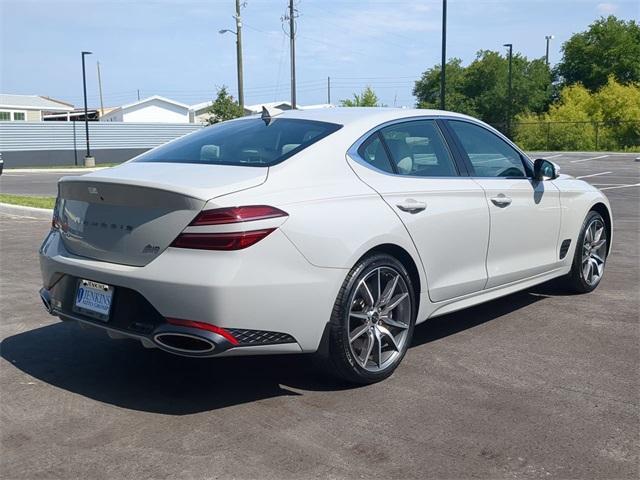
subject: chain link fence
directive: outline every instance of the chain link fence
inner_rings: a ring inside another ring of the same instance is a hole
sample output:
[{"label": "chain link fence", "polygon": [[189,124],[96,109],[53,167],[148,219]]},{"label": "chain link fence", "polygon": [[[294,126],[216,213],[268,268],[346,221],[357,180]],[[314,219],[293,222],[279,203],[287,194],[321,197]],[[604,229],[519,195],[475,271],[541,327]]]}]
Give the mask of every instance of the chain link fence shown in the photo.
[{"label": "chain link fence", "polygon": [[529,122],[513,122],[510,127],[505,123],[493,124],[494,127],[506,134],[525,150],[564,151],[640,151],[640,120],[603,122],[581,121],[551,121]]}]

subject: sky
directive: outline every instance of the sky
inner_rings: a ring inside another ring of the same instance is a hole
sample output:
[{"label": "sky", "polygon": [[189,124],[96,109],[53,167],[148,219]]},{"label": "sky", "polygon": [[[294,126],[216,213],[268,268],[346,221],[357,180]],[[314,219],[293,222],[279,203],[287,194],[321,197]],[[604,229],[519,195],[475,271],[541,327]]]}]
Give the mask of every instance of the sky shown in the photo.
[{"label": "sky", "polygon": [[[88,106],[99,107],[96,61],[100,63],[105,108],[122,105],[147,96],[162,95],[190,105],[215,98],[216,88],[226,84],[233,95],[237,96],[235,35],[217,33],[221,29],[234,29],[235,0],[0,0],[0,93],[45,95],[82,106],[81,50],[95,52],[87,58]],[[331,102],[336,103],[371,85],[384,104],[391,106],[414,106],[413,84],[423,71],[440,62],[442,0],[297,0],[296,57],[298,105],[327,102],[327,77],[331,77]],[[584,30],[598,17],[612,14],[628,20],[640,18],[640,0],[593,1],[589,0],[448,0],[447,57],[459,57],[467,65],[480,49],[504,51],[503,43],[512,43],[515,51],[533,59],[544,56],[546,35],[551,35],[550,63],[558,62],[562,45],[573,33]],[[289,43],[281,21],[289,0],[246,0],[242,10],[245,101],[246,105],[290,99]]]}]

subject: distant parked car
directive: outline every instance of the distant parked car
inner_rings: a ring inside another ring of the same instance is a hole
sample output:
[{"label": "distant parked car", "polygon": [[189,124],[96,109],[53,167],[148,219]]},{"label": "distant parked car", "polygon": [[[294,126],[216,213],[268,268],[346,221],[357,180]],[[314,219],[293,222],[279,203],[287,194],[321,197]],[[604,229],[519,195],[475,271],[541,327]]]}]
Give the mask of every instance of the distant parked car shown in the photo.
[{"label": "distant parked car", "polygon": [[0,175],[2,175],[3,170],[4,162],[2,158],[2,154],[0,152]]},{"label": "distant parked car", "polygon": [[447,112],[420,110],[338,108],[289,112],[238,119],[206,128],[150,151],[118,167],[60,180],[52,227],[40,250],[44,305],[54,315],[104,328],[113,337],[131,337],[174,354],[198,357],[259,354],[315,352],[333,372],[352,382],[371,383],[388,377],[406,355],[416,323],[561,277],[576,292],[590,292],[601,282],[612,239],[612,216],[607,198],[592,185],[560,173],[556,164],[540,158],[533,163],[519,148],[494,129],[471,117]]}]

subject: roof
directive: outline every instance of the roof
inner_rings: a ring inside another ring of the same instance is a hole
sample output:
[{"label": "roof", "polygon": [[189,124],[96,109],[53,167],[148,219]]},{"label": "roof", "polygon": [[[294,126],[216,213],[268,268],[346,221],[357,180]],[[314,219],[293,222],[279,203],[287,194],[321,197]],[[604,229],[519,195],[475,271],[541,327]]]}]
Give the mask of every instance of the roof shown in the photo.
[{"label": "roof", "polygon": [[206,101],[196,104],[192,105],[189,107],[190,111],[198,112],[199,111],[210,107],[213,105],[213,101]]},{"label": "roof", "polygon": [[35,95],[26,95],[0,94],[0,108],[8,108],[34,110],[57,111],[74,111],[74,106],[73,105],[46,97]]},{"label": "roof", "polygon": [[431,115],[444,116],[462,118],[468,118],[467,116],[453,112],[448,111],[421,109],[394,108],[384,107],[336,107],[334,108],[323,108],[300,110],[288,110],[278,115],[278,118],[296,118],[322,121],[344,125],[360,123],[372,123],[377,124],[398,119]]},{"label": "roof", "polygon": [[291,109],[291,103],[287,101],[277,101],[275,102],[268,102],[251,105],[245,105],[245,110],[253,112],[260,113],[263,107],[272,108],[278,108],[282,110],[287,110]]},{"label": "roof", "polygon": [[150,102],[155,100],[170,104],[189,110],[190,108],[189,106],[183,103],[164,97],[157,95],[153,95],[153,96],[145,98],[129,104],[123,105],[111,111],[128,109],[142,104]]}]

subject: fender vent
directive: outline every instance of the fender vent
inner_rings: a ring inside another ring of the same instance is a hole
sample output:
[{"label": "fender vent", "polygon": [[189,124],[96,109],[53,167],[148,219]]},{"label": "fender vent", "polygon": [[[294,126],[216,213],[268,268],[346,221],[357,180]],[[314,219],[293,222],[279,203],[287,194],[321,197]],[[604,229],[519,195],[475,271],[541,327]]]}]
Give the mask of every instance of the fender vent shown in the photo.
[{"label": "fender vent", "polygon": [[560,249],[559,259],[564,259],[567,254],[568,251],[571,244],[571,239],[565,239],[562,243]]}]

